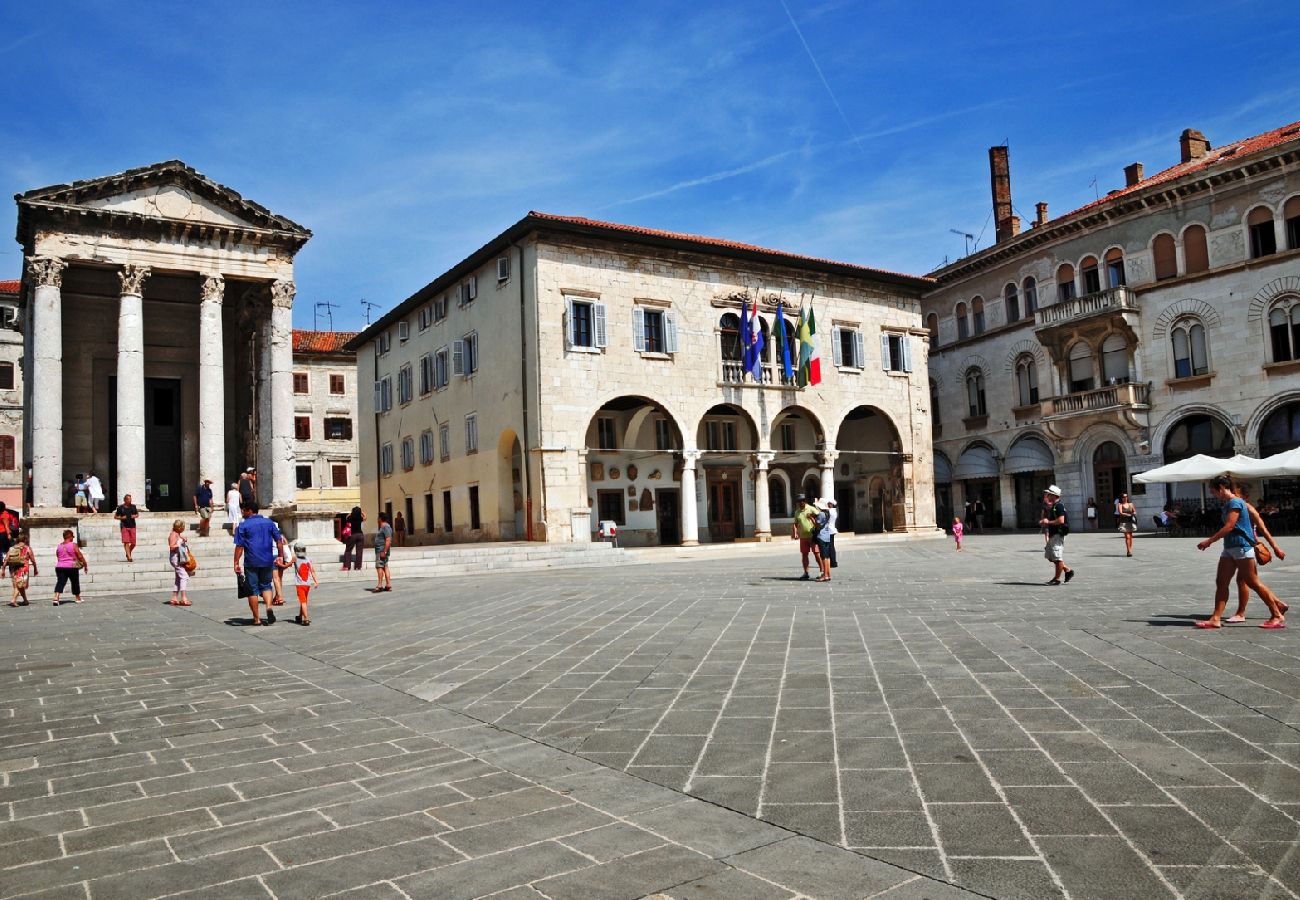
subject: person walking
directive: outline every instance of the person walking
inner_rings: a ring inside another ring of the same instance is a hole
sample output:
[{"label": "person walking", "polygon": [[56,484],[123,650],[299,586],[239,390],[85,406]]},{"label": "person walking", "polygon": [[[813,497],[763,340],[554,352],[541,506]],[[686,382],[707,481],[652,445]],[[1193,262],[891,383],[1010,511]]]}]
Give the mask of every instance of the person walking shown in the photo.
[{"label": "person walking", "polygon": [[1133,535],[1137,528],[1136,519],[1136,506],[1131,502],[1128,493],[1123,493],[1120,497],[1118,509],[1118,529],[1124,536],[1127,557],[1133,557]]},{"label": "person walking", "polygon": [[185,523],[180,519],[175,519],[168,537],[168,558],[174,572],[174,587],[169,604],[175,606],[192,606],[187,596],[189,572],[188,568],[189,556],[188,540],[184,533]]},{"label": "person walking", "polygon": [[[1250,502],[1248,487],[1236,483],[1234,492],[1244,501],[1257,537],[1262,537],[1271,548],[1274,556],[1280,561],[1285,560],[1286,554],[1278,544],[1268,528],[1263,518]],[[1236,624],[1246,622],[1245,613],[1251,590],[1239,571],[1236,578],[1238,589],[1238,607],[1234,615],[1224,619],[1225,623]],[[1289,605],[1279,600],[1279,609],[1284,616],[1289,610]],[[1263,564],[1256,554],[1256,567]]]},{"label": "person walking", "polygon": [[1064,541],[1069,532],[1068,515],[1064,505],[1060,501],[1061,494],[1059,486],[1052,484],[1044,491],[1043,500],[1046,510],[1039,524],[1047,527],[1048,540],[1044,552],[1045,558],[1054,564],[1054,577],[1046,583],[1050,585],[1060,585],[1063,581],[1067,583],[1076,576],[1075,570],[1065,565],[1064,558]]},{"label": "person walking", "polygon": [[830,533],[829,552],[829,568],[838,568],[837,551],[835,541],[835,537],[838,533],[837,523],[838,519],[838,510],[837,501],[831,499],[826,502],[827,511],[829,518],[828,528]]},{"label": "person walking", "polygon": [[94,515],[99,513],[99,507],[105,498],[104,490],[101,481],[95,473],[91,471],[86,480],[87,501],[89,512]]},{"label": "person walking", "polygon": [[27,594],[30,578],[39,574],[35,556],[27,543],[25,534],[19,533],[3,558],[10,574],[13,594],[9,605],[13,607],[30,605]]},{"label": "person walking", "polygon": [[74,483],[74,503],[77,515],[81,515],[85,513],[87,509],[88,498],[84,476],[80,473],[75,476]]},{"label": "person walking", "polygon": [[307,547],[301,542],[297,542],[293,545],[294,557],[294,578],[300,610],[294,621],[303,626],[310,626],[311,622],[308,612],[308,601],[311,588],[319,585],[315,568],[307,554]]},{"label": "person walking", "polygon": [[964,531],[964,526],[960,517],[955,517],[952,528],[952,533],[955,540],[957,552],[962,552],[962,543]]},{"label": "person walking", "polygon": [[6,554],[16,539],[19,531],[19,521],[12,511],[7,508],[4,502],[0,500],[0,559]]},{"label": "person walking", "polygon": [[281,553],[277,557],[272,571],[274,588],[273,605],[278,607],[285,604],[283,585],[285,571],[293,566],[292,554],[286,542],[281,548]]},{"label": "person walking", "polygon": [[[243,520],[235,531],[234,570],[236,575],[243,574],[247,583],[248,599],[254,626],[275,624],[275,615],[273,609],[274,591],[273,574],[276,558],[283,554],[284,537],[275,523],[259,514],[259,508],[253,503],[242,507]],[[265,619],[259,617],[259,600],[265,604]]]},{"label": "person walking", "polygon": [[124,549],[127,563],[133,563],[133,552],[136,546],[137,536],[137,517],[139,513],[138,508],[132,503],[132,495],[126,494],[123,498],[123,502],[116,508],[114,517],[120,524],[121,539]]},{"label": "person walking", "polygon": [[256,489],[255,484],[255,468],[249,467],[245,472],[241,474],[238,484],[240,496],[240,504],[241,508],[249,504],[257,505]]},{"label": "person walking", "polygon": [[391,575],[389,568],[389,557],[393,542],[393,530],[386,513],[380,512],[378,516],[379,525],[377,529],[374,546],[376,559],[375,566],[377,577],[377,586],[370,592],[375,593],[392,591]]},{"label": "person walking", "polygon": [[83,569],[88,575],[88,563],[80,548],[76,544],[74,531],[68,529],[63,531],[63,541],[56,548],[55,554],[56,560],[56,583],[53,596],[53,606],[60,606],[62,592],[70,583],[75,604],[82,602],[79,578],[80,573]]},{"label": "person walking", "polygon": [[342,564],[342,571],[354,570],[358,572],[362,568],[364,549],[364,543],[363,524],[366,519],[365,513],[359,506],[355,506],[349,514],[344,526],[345,536],[345,548]]},{"label": "person walking", "polygon": [[402,512],[397,511],[393,524],[396,540],[396,546],[400,547],[405,546],[407,531],[406,521]]},{"label": "person walking", "polygon": [[242,520],[240,509],[241,498],[239,488],[239,482],[231,483],[225,497],[226,513],[232,536]]},{"label": "person walking", "polygon": [[804,495],[797,495],[797,506],[792,527],[792,536],[798,539],[803,574],[800,580],[807,580],[811,578],[809,571],[809,556],[814,550],[816,528],[815,523],[818,511],[809,503]]},{"label": "person walking", "polygon": [[1094,497],[1089,497],[1087,501],[1086,510],[1086,519],[1088,526],[1091,530],[1098,530],[1097,513],[1097,507]]},{"label": "person walking", "polygon": [[984,532],[984,524],[985,508],[983,500],[977,497],[973,505],[973,512],[974,516],[973,523],[976,532],[982,535]]},{"label": "person walking", "polygon": [[193,499],[195,510],[199,517],[199,537],[209,537],[210,523],[212,517],[214,496],[212,487],[213,481],[209,478],[205,478],[195,491]]},{"label": "person walking", "polygon": [[831,578],[831,562],[832,518],[828,509],[818,506],[815,502],[813,507],[818,510],[815,521],[815,553],[821,575],[814,580],[818,582],[829,582]]},{"label": "person walking", "polygon": [[1259,579],[1255,561],[1256,534],[1253,528],[1246,503],[1234,493],[1232,479],[1222,474],[1210,483],[1212,495],[1223,504],[1221,515],[1222,527],[1213,535],[1197,544],[1197,548],[1203,551],[1222,538],[1224,544],[1216,571],[1215,596],[1214,608],[1209,618],[1195,623],[1195,627],[1201,629],[1217,629],[1222,627],[1222,616],[1228,600],[1230,582],[1235,574],[1257,593],[1269,608],[1270,618],[1259,627],[1266,629],[1280,629],[1285,627],[1282,605],[1276,596]]}]

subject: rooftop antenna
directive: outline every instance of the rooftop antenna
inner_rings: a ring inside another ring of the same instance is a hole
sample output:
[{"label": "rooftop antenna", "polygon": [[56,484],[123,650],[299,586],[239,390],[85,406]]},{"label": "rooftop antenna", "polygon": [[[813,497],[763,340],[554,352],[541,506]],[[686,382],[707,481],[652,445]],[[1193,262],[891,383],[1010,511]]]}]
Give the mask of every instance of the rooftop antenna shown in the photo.
[{"label": "rooftop antenna", "polygon": [[379,307],[380,304],[372,303],[362,298],[360,302],[364,309],[365,313],[366,326],[370,326],[370,320],[371,310]]},{"label": "rooftop antenna", "polygon": [[973,234],[950,228],[949,232],[964,237],[966,241],[966,255],[970,255],[972,248],[972,242],[976,239]]},{"label": "rooftop antenna", "polygon": [[1099,199],[1099,194],[1098,181],[1095,175],[1094,178],[1089,182],[1090,186],[1094,187],[1094,191],[1095,199]]},{"label": "rooftop antenna", "polygon": [[332,309],[340,305],[329,301],[320,301],[315,303],[313,313],[313,326],[314,330],[319,330],[317,319],[321,309],[325,308],[325,313],[330,331],[333,331],[332,313]]}]

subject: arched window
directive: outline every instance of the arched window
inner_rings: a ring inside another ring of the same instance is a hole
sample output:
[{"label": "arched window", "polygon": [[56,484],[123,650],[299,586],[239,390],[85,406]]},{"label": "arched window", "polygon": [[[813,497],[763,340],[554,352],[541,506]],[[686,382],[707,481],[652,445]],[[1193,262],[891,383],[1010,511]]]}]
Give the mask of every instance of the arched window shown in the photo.
[{"label": "arched window", "polygon": [[1195,317],[1186,317],[1177,321],[1171,330],[1171,337],[1174,361],[1174,378],[1181,378],[1204,374],[1209,371],[1203,323]]},{"label": "arched window", "polygon": [[1251,258],[1257,258],[1277,253],[1276,237],[1274,228],[1272,210],[1265,206],[1258,206],[1252,210],[1247,217]]},{"label": "arched window", "polygon": [[1267,417],[1261,427],[1258,441],[1261,458],[1296,448],[1300,443],[1300,403],[1292,402],[1276,410]]},{"label": "arched window", "polygon": [[761,361],[765,363],[771,362],[772,356],[773,342],[767,320],[760,316],[757,323],[763,339],[763,344],[760,354]]},{"label": "arched window", "polygon": [[805,478],[803,491],[804,495],[810,502],[815,499],[821,497],[821,488],[819,476],[810,475]]},{"label": "arched window", "polygon": [[966,381],[968,399],[969,417],[987,416],[983,373],[977,368],[972,368],[967,372]]},{"label": "arched window", "polygon": [[932,422],[935,427],[941,425],[941,419],[938,388],[937,383],[934,379],[930,379],[929,384]]},{"label": "arched window", "polygon": [[1023,354],[1017,359],[1016,366],[1017,392],[1018,406],[1028,406],[1039,402],[1039,392],[1035,358],[1029,354]]},{"label": "arched window", "polygon": [[1101,278],[1097,259],[1093,256],[1088,256],[1081,262],[1082,292],[1085,295],[1101,291]]},{"label": "arched window", "polygon": [[971,304],[973,328],[975,334],[980,334],[984,332],[985,328],[984,300],[978,296],[973,299]]},{"label": "arched window", "polygon": [[1284,208],[1284,219],[1287,242],[1287,248],[1291,250],[1300,249],[1300,195],[1288,199]]},{"label": "arched window", "polygon": [[1201,272],[1209,270],[1208,249],[1206,231],[1202,225],[1196,224],[1188,227],[1183,234],[1184,256],[1185,269],[1188,274]]},{"label": "arched window", "polygon": [[1288,296],[1277,300],[1269,310],[1268,323],[1273,362],[1283,362],[1300,359],[1300,297]]},{"label": "arched window", "polygon": [[1032,277],[1026,277],[1023,283],[1023,293],[1025,304],[1025,312],[1026,316],[1033,316],[1037,309],[1038,304],[1036,279]]},{"label": "arched window", "polygon": [[740,339],[740,319],[735,313],[726,313],[721,317],[720,324],[721,350],[723,361],[738,361],[742,359],[742,351]]},{"label": "arched window", "polygon": [[787,518],[790,514],[788,509],[786,484],[782,478],[769,475],[768,482],[769,508],[769,514],[771,518]]},{"label": "arched window", "polygon": [[1105,253],[1105,264],[1108,288],[1115,288],[1126,285],[1126,279],[1123,254],[1119,248],[1113,248]]},{"label": "arched window", "polygon": [[1075,278],[1074,267],[1067,263],[1061,265],[1057,271],[1057,287],[1058,301],[1066,301],[1072,299],[1076,296]]},{"label": "arched window", "polygon": [[1202,413],[1185,417],[1174,426],[1165,440],[1164,460],[1166,464],[1188,458],[1198,454],[1204,454],[1220,458],[1227,458],[1233,456],[1234,446],[1233,436],[1225,424],[1217,418]]},{"label": "arched window", "polygon": [[967,308],[965,302],[959,302],[956,307],[955,315],[957,326],[957,335],[959,340],[969,337],[969,323],[967,315]]},{"label": "arched window", "polygon": [[928,340],[931,349],[939,347],[938,327],[938,317],[936,313],[931,313],[926,316],[926,326],[929,332]]},{"label": "arched window", "polygon": [[0,390],[13,390],[15,386],[15,370],[13,362],[0,362]]},{"label": "arched window", "polygon": [[1085,342],[1079,341],[1070,348],[1068,355],[1069,379],[1071,392],[1091,391],[1096,387],[1092,348]]},{"label": "arched window", "polygon": [[1176,243],[1173,235],[1166,233],[1161,233],[1154,238],[1152,246],[1154,273],[1157,281],[1177,277],[1177,267]]},{"label": "arched window", "polygon": [[1019,298],[1016,286],[1013,282],[1005,286],[1004,291],[1004,306],[1006,313],[1006,321],[1009,323],[1020,320],[1020,309]]},{"label": "arched window", "polygon": [[1111,333],[1103,342],[1101,347],[1102,367],[1102,378],[1107,385],[1125,383],[1131,380],[1129,369],[1127,342],[1121,334]]}]

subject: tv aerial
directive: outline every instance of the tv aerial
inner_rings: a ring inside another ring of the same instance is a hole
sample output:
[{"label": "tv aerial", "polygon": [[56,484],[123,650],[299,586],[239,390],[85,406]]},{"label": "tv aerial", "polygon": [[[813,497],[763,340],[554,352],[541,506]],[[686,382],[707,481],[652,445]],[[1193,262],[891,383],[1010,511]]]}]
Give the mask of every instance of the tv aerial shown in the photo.
[{"label": "tv aerial", "polygon": [[969,255],[972,251],[972,245],[975,240],[975,235],[954,228],[950,228],[949,232],[965,238],[966,244],[966,255]]},{"label": "tv aerial", "polygon": [[318,318],[322,309],[324,309],[329,331],[333,331],[332,310],[340,305],[329,301],[319,301],[314,304],[313,315],[313,330],[319,330],[318,323]]},{"label": "tv aerial", "polygon": [[371,310],[379,307],[379,304],[370,302],[362,298],[360,302],[364,309],[366,325],[369,326],[370,322]]}]

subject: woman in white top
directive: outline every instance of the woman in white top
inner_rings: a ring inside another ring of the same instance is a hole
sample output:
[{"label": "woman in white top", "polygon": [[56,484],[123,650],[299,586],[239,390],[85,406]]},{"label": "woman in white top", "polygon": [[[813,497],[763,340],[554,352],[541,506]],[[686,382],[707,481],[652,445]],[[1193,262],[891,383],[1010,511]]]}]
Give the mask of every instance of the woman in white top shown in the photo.
[{"label": "woman in white top", "polygon": [[233,535],[234,529],[238,527],[242,519],[240,511],[240,495],[237,483],[232,483],[225,498],[227,518]]},{"label": "woman in white top", "polygon": [[103,487],[101,481],[95,473],[91,472],[85,482],[85,486],[88,494],[87,501],[92,514],[97,514],[99,511],[99,505],[105,498]]}]

